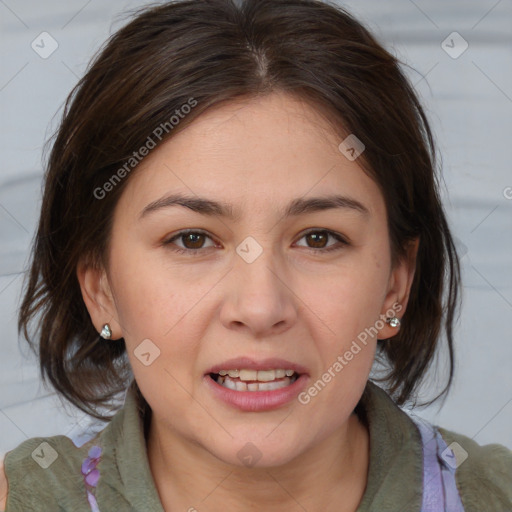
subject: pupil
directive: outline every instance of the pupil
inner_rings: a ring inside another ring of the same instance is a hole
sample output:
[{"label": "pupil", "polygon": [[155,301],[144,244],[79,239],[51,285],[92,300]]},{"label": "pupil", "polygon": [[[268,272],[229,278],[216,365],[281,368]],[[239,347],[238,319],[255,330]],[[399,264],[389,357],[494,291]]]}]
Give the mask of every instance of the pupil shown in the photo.
[{"label": "pupil", "polygon": [[[192,247],[190,248],[200,248],[201,244],[201,237],[205,235],[200,234],[190,233],[185,235],[185,240],[189,240],[188,241],[192,240]],[[197,239],[199,239],[199,243],[197,243]],[[187,245],[186,242],[185,245]]]},{"label": "pupil", "polygon": [[[315,245],[314,247],[319,247],[321,248],[325,246],[326,237],[325,233],[321,232],[317,232],[319,233],[312,233],[307,236],[309,236],[314,238],[318,238],[321,237],[324,239],[324,244],[320,243],[320,245],[319,246]],[[318,240],[315,242],[318,243]]]}]

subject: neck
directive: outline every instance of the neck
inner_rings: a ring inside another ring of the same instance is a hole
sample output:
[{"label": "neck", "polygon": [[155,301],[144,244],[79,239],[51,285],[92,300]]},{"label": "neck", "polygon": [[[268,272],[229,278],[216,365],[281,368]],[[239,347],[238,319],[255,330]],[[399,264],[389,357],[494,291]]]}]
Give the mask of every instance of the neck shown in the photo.
[{"label": "neck", "polygon": [[329,512],[354,512],[361,501],[366,486],[369,461],[369,437],[367,428],[353,413],[344,426],[285,465],[263,468],[250,468],[230,465],[222,462],[195,442],[187,440],[152,418],[149,428],[147,444],[148,457],[152,473],[164,510],[189,510],[206,505],[211,512],[232,512],[240,510],[264,510],[270,512],[286,510],[301,510]]}]

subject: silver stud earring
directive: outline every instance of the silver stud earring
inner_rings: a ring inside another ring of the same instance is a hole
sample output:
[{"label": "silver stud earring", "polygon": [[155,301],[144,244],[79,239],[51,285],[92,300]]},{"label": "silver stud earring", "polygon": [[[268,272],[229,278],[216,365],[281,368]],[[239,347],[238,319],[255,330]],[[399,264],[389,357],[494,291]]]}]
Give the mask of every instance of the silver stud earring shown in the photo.
[{"label": "silver stud earring", "polygon": [[386,319],[386,321],[391,327],[395,328],[400,327],[401,323],[399,318],[395,316],[394,316]]},{"label": "silver stud earring", "polygon": [[111,338],[112,334],[112,332],[111,328],[108,323],[106,324],[104,324],[102,330],[100,334],[101,337],[107,340]]}]

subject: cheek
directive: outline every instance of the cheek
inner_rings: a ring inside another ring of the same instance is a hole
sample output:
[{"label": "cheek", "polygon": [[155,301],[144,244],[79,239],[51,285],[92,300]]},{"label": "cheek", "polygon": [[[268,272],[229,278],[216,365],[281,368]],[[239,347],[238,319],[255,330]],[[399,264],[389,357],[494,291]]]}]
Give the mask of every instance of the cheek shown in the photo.
[{"label": "cheek", "polygon": [[[154,335],[165,328],[159,318],[165,318],[173,308],[168,306],[180,305],[178,299],[182,290],[175,286],[170,286],[169,277],[155,262],[148,257],[148,251],[144,251],[139,241],[131,238],[128,233],[121,234],[113,238],[111,257],[111,276],[113,287],[116,293],[116,308],[119,315],[119,320],[128,333],[136,332],[140,335],[144,335],[150,332]],[[173,320],[169,318],[168,323]]]},{"label": "cheek", "polygon": [[219,278],[212,273],[196,272],[185,272],[179,267],[171,267],[162,255],[150,259],[151,253],[126,242],[115,247],[112,253],[112,283],[116,298],[116,310],[128,350],[132,353],[143,340],[149,339],[159,348],[163,361],[167,357],[172,358],[173,366],[179,367],[178,362],[187,360],[195,356],[204,327],[205,317],[202,313],[208,302],[208,292],[214,287]]},{"label": "cheek", "polygon": [[[352,406],[358,395],[363,389],[374,360],[378,331],[382,328],[380,316],[383,302],[387,289],[388,276],[386,255],[381,256],[376,247],[373,251],[361,251],[330,275],[323,278],[314,288],[315,292],[309,295],[309,303],[320,320],[315,321],[319,328],[316,334],[316,347],[319,352],[321,363],[318,386],[311,390],[313,394],[318,393],[318,405],[324,402],[327,407],[331,407],[333,403],[346,403]],[[324,385],[328,390],[320,392]],[[344,411],[339,411],[337,415],[343,415]]]},{"label": "cheek", "polygon": [[346,265],[342,265],[334,272],[317,283],[311,302],[316,305],[319,316],[328,315],[328,323],[334,325],[338,333],[353,336],[370,324],[374,324],[378,318],[386,295],[389,276],[386,258],[382,258],[373,252],[368,251],[355,254]]},{"label": "cheek", "polygon": [[[126,346],[128,356],[136,381],[146,397],[159,397],[159,401],[165,396],[164,402],[179,407],[189,404],[189,397],[180,393],[180,389],[192,389],[193,374],[190,370],[192,365],[198,358],[201,338],[197,304],[206,292],[193,287],[187,287],[172,275],[164,276],[155,265],[149,265],[136,258],[136,254],[124,251],[118,254],[131,256],[122,256],[113,280],[113,288],[118,291],[116,298],[116,307]],[[159,403],[150,403],[154,408]]]}]

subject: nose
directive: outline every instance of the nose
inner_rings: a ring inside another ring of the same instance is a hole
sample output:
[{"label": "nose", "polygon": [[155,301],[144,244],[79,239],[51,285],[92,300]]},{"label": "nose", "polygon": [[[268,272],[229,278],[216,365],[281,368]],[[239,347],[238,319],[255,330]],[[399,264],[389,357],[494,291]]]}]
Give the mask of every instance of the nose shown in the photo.
[{"label": "nose", "polygon": [[293,284],[291,275],[277,260],[270,249],[259,250],[260,254],[253,260],[254,254],[249,258],[245,258],[243,251],[236,255],[234,266],[230,273],[226,293],[220,314],[221,323],[228,329],[236,329],[254,339],[263,338],[282,333],[291,327],[297,320],[297,311],[299,300],[293,292]]}]

